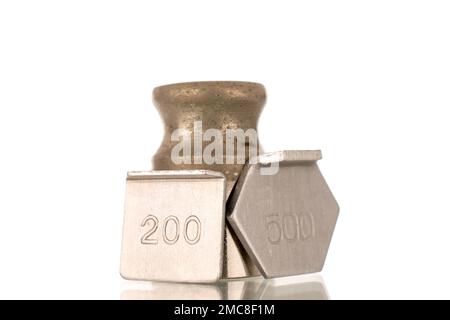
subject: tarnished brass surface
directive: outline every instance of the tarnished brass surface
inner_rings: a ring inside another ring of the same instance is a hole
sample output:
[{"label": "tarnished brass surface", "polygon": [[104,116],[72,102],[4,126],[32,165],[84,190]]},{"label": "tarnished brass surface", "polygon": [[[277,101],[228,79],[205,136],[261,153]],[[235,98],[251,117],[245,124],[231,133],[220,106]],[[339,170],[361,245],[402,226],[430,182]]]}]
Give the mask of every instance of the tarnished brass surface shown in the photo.
[{"label": "tarnished brass surface", "polygon": [[[202,169],[222,172],[225,176],[227,181],[226,192],[228,198],[243,167],[242,163],[226,164],[226,153],[223,154],[223,164],[205,164],[202,160],[200,164],[195,164],[194,143],[192,142],[191,163],[175,164],[171,158],[172,148],[179,142],[171,140],[171,136],[175,129],[184,131],[194,138],[194,124],[197,120],[202,122],[202,133],[206,130],[212,128],[220,130],[223,135],[223,144],[226,140],[225,133],[227,129],[253,129],[257,130],[257,122],[266,100],[266,94],[264,86],[259,83],[226,81],[213,81],[209,82],[194,82],[173,84],[161,86],[154,89],[153,94],[154,103],[160,114],[164,123],[165,132],[161,145],[153,158],[153,170],[187,170]],[[259,275],[257,269],[243,250],[240,243],[227,226],[225,230],[225,238],[224,277],[229,278]],[[258,146],[250,145],[247,140],[245,147],[247,151]],[[202,142],[203,148],[210,142]],[[262,153],[261,147],[257,153]],[[239,150],[236,145],[234,151]],[[248,152],[245,157],[248,159]]]},{"label": "tarnished brass surface", "polygon": [[[195,121],[202,121],[202,131],[212,128],[220,130],[224,134],[223,141],[225,145],[225,133],[226,129],[257,129],[258,119],[266,100],[265,88],[259,83],[241,82],[215,81],[213,82],[192,82],[167,85],[155,88],[153,92],[154,103],[163,119],[165,127],[165,132],[161,146],[153,158],[154,169],[159,170],[205,169],[223,172],[227,179],[227,189],[229,194],[242,168],[242,164],[226,164],[225,153],[223,164],[194,164],[194,151],[192,151],[192,164],[176,164],[171,161],[171,150],[178,143],[171,140],[171,134],[176,129],[185,130],[193,136]],[[205,141],[202,146],[205,147],[209,142]]]}]

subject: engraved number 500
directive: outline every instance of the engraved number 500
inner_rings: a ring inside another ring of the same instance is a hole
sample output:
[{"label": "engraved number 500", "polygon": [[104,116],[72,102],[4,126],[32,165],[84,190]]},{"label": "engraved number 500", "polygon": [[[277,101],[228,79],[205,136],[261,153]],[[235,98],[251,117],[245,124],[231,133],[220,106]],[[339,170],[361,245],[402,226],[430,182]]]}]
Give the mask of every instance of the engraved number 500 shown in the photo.
[{"label": "engraved number 500", "polygon": [[301,212],[297,214],[287,214],[279,215],[277,214],[266,216],[266,225],[267,239],[269,243],[277,245],[284,239],[288,242],[301,241],[305,241],[315,236],[315,222],[313,216],[307,212]]},{"label": "engraved number 500", "polygon": [[[171,216],[166,217],[162,224],[162,237],[164,242],[170,245],[174,244],[178,241],[180,234],[180,224],[179,219],[175,216],[171,215]],[[200,239],[201,233],[201,223],[199,218],[195,215],[191,215],[185,220],[182,232],[185,240],[188,244],[193,245],[197,243]],[[150,245],[158,243],[158,239],[152,237],[156,232],[158,228],[159,222],[158,218],[153,215],[149,215],[145,217],[141,223],[141,227],[149,227],[149,229],[142,235],[141,239],[141,243],[145,245]],[[170,225],[173,225],[175,232],[170,235],[168,231]],[[193,232],[188,232],[194,228],[196,230]]]}]

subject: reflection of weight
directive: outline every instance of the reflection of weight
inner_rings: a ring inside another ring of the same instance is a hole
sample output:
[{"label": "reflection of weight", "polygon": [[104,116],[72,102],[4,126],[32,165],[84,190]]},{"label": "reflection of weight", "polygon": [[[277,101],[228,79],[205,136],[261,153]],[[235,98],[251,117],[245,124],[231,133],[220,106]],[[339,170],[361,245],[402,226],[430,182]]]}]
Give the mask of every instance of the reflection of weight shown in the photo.
[{"label": "reflection of weight", "polygon": [[313,237],[315,233],[314,217],[308,212],[302,212],[298,214],[271,215],[266,217],[266,222],[267,240],[273,244],[279,244],[283,239],[289,242],[298,241],[305,241]]},{"label": "reflection of weight", "polygon": [[[162,229],[162,237],[165,243],[172,245],[178,241],[180,233],[180,226],[179,219],[175,216],[172,215],[165,218]],[[185,221],[183,230],[182,230],[184,238],[187,243],[192,245],[197,243],[200,239],[201,235],[201,223],[199,218],[195,215],[191,215]],[[157,231],[158,227],[159,221],[157,217],[153,215],[149,215],[141,222],[141,227],[150,226],[149,230],[141,237],[141,243],[145,245],[152,244],[158,244],[158,239],[151,238],[153,234]],[[175,230],[174,234],[169,234],[168,229],[171,224]],[[196,230],[193,232],[189,232],[193,229]]]}]

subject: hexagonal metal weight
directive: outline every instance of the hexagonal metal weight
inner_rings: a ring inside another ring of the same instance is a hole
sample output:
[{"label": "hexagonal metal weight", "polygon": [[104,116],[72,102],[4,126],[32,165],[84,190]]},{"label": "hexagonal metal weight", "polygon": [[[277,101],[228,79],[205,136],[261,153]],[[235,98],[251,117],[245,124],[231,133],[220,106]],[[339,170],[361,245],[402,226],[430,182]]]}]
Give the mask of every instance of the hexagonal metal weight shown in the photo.
[{"label": "hexagonal metal weight", "polygon": [[321,159],[321,151],[282,151],[259,156],[253,164],[247,164],[241,175],[228,203],[227,216],[232,227],[248,253],[261,272],[266,278],[270,278],[316,272],[320,271],[323,266],[339,212],[339,208],[337,203],[318,168],[316,161]]}]

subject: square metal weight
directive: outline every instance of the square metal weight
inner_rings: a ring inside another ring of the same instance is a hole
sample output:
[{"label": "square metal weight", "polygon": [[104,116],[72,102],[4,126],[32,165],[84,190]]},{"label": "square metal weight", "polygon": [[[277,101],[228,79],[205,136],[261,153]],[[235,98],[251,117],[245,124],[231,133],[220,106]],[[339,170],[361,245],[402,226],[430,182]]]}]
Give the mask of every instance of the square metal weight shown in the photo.
[{"label": "square metal weight", "polygon": [[222,276],[223,264],[225,209],[225,176],[219,172],[197,170],[187,171],[172,171],[130,172],[127,179],[121,262],[121,274],[125,279],[188,282],[215,282]]}]

